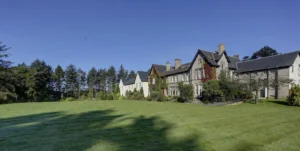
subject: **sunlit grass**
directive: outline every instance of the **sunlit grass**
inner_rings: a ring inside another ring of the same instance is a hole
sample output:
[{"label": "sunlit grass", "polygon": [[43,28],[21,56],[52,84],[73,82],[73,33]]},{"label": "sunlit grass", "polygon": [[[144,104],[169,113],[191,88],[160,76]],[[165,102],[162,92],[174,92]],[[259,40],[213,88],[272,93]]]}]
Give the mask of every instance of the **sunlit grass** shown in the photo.
[{"label": "sunlit grass", "polygon": [[64,102],[34,103],[23,103],[4,105],[0,105],[0,150],[106,150],[171,150],[175,149],[180,150],[292,150],[299,150],[300,146],[300,108],[287,106],[282,102],[270,102],[266,100],[257,105],[249,103],[231,106],[218,106],[216,107],[191,104],[167,103],[140,101],[86,101]]}]

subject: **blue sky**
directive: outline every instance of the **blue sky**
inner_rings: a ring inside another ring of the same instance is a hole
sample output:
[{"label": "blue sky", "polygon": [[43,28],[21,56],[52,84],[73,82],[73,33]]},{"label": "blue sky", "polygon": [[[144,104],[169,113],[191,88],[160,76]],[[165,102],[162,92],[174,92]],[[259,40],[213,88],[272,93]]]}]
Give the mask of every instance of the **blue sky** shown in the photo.
[{"label": "blue sky", "polygon": [[198,48],[212,51],[216,50],[219,43],[223,42],[229,55],[238,54],[242,57],[248,55],[266,45],[270,46],[283,53],[300,49],[300,8],[300,1],[279,0],[256,0],[246,1],[236,0],[228,1],[222,0],[218,1],[208,0],[97,0],[93,1],[85,0],[28,0],[24,1],[16,0],[0,0],[0,41],[10,47],[11,60],[17,64],[24,62],[28,64],[38,58],[55,67],[59,64],[65,67],[72,63],[86,71],[95,66],[99,68],[106,68],[113,64],[118,69],[121,63],[126,69],[141,70],[147,70],[152,63],[163,64],[169,61],[173,64],[175,58],[181,58],[183,63],[191,61]]}]

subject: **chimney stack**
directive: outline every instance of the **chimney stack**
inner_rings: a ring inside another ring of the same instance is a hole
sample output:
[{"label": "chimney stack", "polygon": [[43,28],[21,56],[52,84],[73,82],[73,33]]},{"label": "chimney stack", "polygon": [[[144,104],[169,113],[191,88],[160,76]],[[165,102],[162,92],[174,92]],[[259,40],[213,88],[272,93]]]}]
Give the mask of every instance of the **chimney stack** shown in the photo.
[{"label": "chimney stack", "polygon": [[170,69],[170,63],[171,62],[167,61],[166,66],[166,71],[169,71]]},{"label": "chimney stack", "polygon": [[178,69],[181,65],[181,60],[179,59],[175,59],[175,69]]},{"label": "chimney stack", "polygon": [[233,57],[239,59],[239,55],[237,54],[235,55],[233,55]]},{"label": "chimney stack", "polygon": [[221,42],[218,46],[218,54],[224,53],[223,52],[225,49],[225,45],[222,43]]}]

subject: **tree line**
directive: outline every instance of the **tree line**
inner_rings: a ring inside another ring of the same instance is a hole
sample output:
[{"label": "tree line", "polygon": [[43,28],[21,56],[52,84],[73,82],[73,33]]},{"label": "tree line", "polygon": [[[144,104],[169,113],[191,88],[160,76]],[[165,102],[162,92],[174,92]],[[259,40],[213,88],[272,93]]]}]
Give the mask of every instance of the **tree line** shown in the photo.
[{"label": "tree line", "polygon": [[48,64],[45,61],[37,59],[28,65],[24,63],[13,66],[12,62],[8,60],[8,47],[0,42],[0,103],[15,102],[31,102],[46,101],[59,100],[65,98],[74,98],[78,99],[95,98],[103,97],[103,95],[116,96],[120,97],[118,83],[120,79],[135,78],[136,74],[132,69],[129,73],[121,64],[118,72],[114,66],[110,66],[108,69],[104,68],[97,69],[96,67],[91,68],[87,73],[73,64],[68,65],[65,70],[59,65],[54,69]]}]

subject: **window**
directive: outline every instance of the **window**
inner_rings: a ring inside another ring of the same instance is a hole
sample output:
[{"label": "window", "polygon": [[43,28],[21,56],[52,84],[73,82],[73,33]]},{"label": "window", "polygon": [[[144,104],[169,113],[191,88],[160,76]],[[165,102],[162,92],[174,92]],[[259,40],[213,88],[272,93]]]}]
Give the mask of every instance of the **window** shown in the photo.
[{"label": "window", "polygon": [[175,84],[178,80],[178,76],[174,76],[175,80]]},{"label": "window", "polygon": [[200,68],[198,71],[198,79],[201,79],[202,74],[202,70]]},{"label": "window", "polygon": [[189,81],[189,74],[187,72],[186,76],[186,80]]},{"label": "window", "polygon": [[197,77],[197,70],[195,70],[194,73],[194,78],[196,81]]},{"label": "window", "polygon": [[175,81],[175,76],[172,76],[172,83],[176,82]]},{"label": "window", "polygon": [[202,69],[203,74],[203,78],[205,78],[205,71],[206,70]]},{"label": "window", "polygon": [[185,81],[185,74],[183,74],[181,75],[182,79],[181,81]]},{"label": "window", "polygon": [[155,84],[155,78],[152,79],[152,84]]},{"label": "window", "polygon": [[198,64],[202,64],[202,59],[200,57],[198,60]]}]

